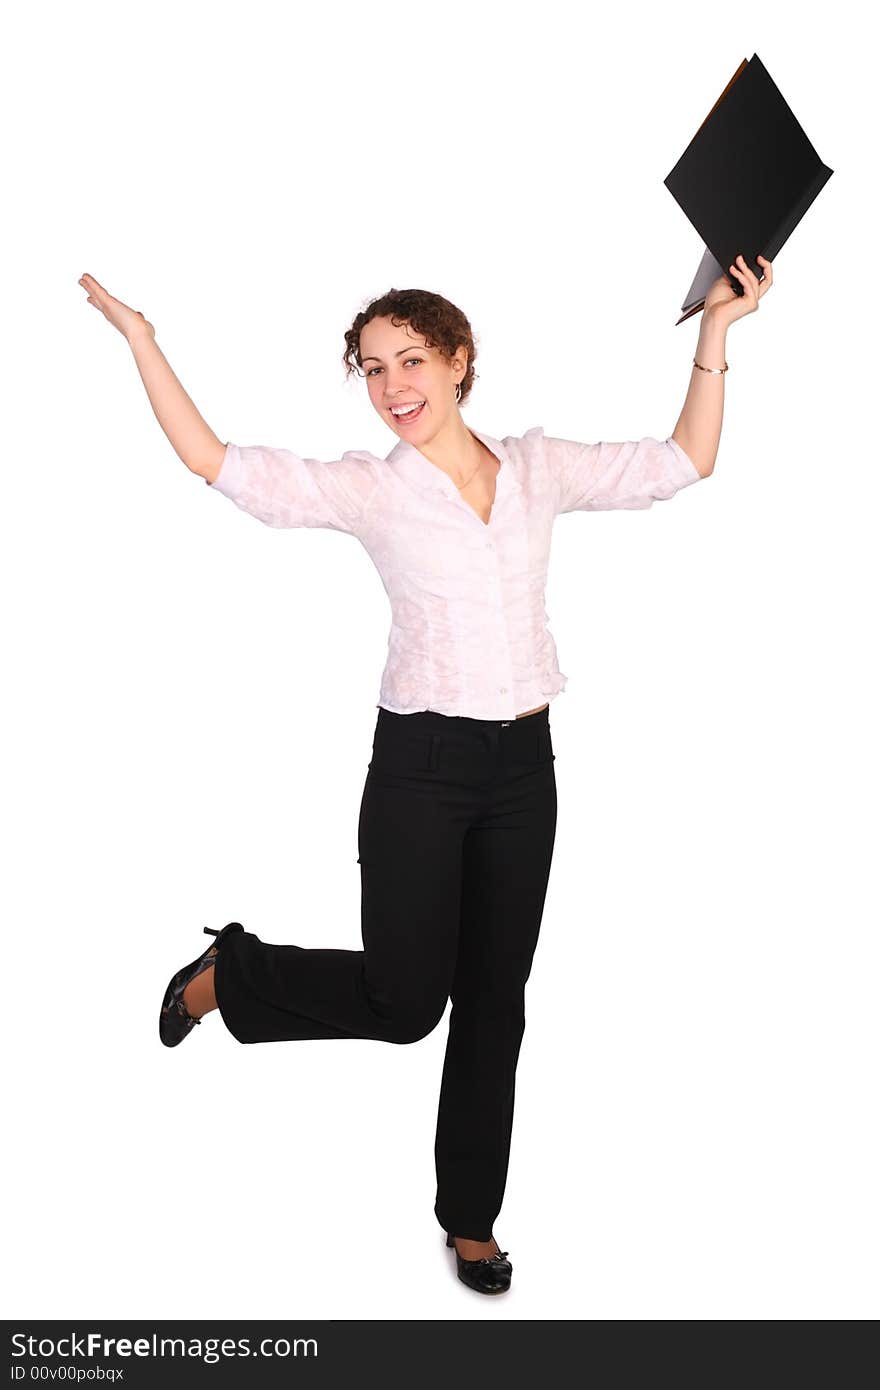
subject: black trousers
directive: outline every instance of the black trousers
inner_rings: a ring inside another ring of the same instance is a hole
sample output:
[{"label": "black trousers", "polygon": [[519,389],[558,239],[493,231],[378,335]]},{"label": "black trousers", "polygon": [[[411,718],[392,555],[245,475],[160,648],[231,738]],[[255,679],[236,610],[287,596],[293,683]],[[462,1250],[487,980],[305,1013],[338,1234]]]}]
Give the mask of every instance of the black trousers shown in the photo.
[{"label": "black trousers", "polygon": [[436,1191],[435,1215],[446,1231],[483,1242],[491,1239],[506,1184],[514,1107],[515,1073],[525,1024],[524,991],[538,937],[555,838],[557,795],[548,709],[510,721],[481,720],[423,711],[405,716],[379,708],[358,823],[363,951],[267,944],[248,931],[230,933],[220,945],[213,979],[219,1010],[228,1030],[241,1043],[348,1037],[407,1043],[426,1037],[442,1019],[449,997],[452,1003],[435,1138]]}]

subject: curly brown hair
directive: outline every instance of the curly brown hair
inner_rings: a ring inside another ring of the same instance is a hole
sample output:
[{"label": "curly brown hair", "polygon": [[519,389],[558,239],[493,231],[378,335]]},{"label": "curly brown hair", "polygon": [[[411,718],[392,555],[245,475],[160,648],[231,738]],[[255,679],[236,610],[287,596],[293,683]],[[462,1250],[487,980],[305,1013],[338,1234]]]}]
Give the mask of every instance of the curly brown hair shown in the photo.
[{"label": "curly brown hair", "polygon": [[476,354],[476,347],[470,323],[462,311],[443,296],[430,291],[415,289],[399,290],[392,288],[360,311],[345,334],[346,349],[343,358],[347,377],[363,366],[360,350],[360,332],[372,318],[390,316],[395,327],[407,324],[416,332],[424,336],[429,347],[436,347],[447,360],[451,360],[458,348],[464,346],[467,352],[468,364],[461,385],[459,405],[463,405],[468,397],[476,374],[473,365]]}]

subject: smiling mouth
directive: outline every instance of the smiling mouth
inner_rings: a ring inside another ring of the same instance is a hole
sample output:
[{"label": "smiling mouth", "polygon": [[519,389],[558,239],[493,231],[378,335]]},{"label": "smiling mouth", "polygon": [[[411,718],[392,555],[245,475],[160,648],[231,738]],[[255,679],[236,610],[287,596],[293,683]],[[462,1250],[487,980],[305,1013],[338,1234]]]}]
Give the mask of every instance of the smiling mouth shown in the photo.
[{"label": "smiling mouth", "polygon": [[423,401],[414,409],[408,410],[402,414],[397,414],[394,410],[390,410],[393,419],[399,423],[407,423],[418,418],[421,414],[427,402]]}]

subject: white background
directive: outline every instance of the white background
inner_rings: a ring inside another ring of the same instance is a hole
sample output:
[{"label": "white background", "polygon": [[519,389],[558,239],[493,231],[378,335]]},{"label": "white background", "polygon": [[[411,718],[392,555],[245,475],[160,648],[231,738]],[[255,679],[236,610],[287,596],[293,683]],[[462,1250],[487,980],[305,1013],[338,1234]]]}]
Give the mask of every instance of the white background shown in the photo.
[{"label": "white background", "polygon": [[[4,421],[4,972],[11,1125],[6,1149],[8,1316],[122,1318],[850,1319],[876,1317],[877,1166],[876,433],[868,405],[876,364],[873,56],[857,5],[836,5],[834,27],[774,3],[715,23],[704,5],[337,4],[324,9],[265,3],[39,6],[7,19],[2,95],[5,132]],[[568,688],[551,706],[559,801],[557,844],[527,1005],[507,1195],[494,1231],[515,1264],[510,1294],[487,1300],[461,1285],[434,1214],[433,1131],[447,1024],[411,1048],[358,1040],[241,1047],[214,1013],[178,1050],[160,1046],[157,1013],[169,975],[208,946],[201,927],[237,920],[269,942],[360,948],[357,823],[389,626],[387,597],[365,551],[348,535],[265,528],[185,470],[156,422],[125,340],[85,301],[84,270],[148,317],[173,368],[217,436],[332,460],[351,447],[386,455],[396,441],[342,365],[343,335],[359,308],[391,286],[433,288],[464,308],[478,337],[477,377],[465,421],[499,439],[541,423],[549,434],[590,441],[671,435],[687,389],[700,318],[674,326],[703,245],[662,182],[742,59],[758,53],[834,175],[776,260],[774,287],[728,334],[725,418],[715,475],[647,511],[565,515],[557,526],[546,602]]]}]

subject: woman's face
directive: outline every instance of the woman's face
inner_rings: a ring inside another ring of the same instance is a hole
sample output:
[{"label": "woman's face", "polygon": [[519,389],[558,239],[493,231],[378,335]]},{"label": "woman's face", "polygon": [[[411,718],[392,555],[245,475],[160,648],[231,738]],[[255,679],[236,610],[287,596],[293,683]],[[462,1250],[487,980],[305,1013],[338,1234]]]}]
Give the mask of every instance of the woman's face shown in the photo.
[{"label": "woman's face", "polygon": [[[359,339],[362,367],[373,407],[399,437],[416,443],[429,441],[458,409],[455,393],[456,385],[463,380],[467,366],[466,349],[460,348],[450,362],[435,347],[427,348],[424,336],[415,332],[408,323],[395,327],[390,317],[376,317],[363,327]],[[413,412],[397,416],[392,408],[421,402],[425,403]]]}]

